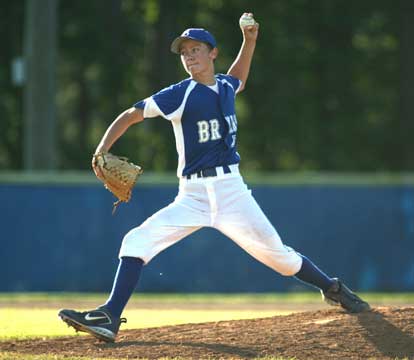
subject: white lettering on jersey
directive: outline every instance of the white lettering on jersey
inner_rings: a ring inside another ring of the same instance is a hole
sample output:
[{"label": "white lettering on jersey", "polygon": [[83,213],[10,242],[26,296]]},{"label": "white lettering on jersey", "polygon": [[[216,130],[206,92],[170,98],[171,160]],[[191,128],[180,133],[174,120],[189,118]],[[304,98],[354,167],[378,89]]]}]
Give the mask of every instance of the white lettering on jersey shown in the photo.
[{"label": "white lettering on jersey", "polygon": [[204,143],[210,140],[216,140],[221,139],[221,136],[219,130],[219,122],[217,119],[213,119],[208,121],[203,120],[197,122],[199,138],[199,143]]},{"label": "white lettering on jersey", "polygon": [[229,133],[233,133],[237,132],[237,119],[235,114],[229,116],[225,116],[225,118],[228,124],[229,128]]},{"label": "white lettering on jersey", "polygon": [[219,123],[217,119],[211,119],[213,120],[209,120],[211,133],[211,140],[217,140],[221,138],[221,136],[219,132]]},{"label": "white lettering on jersey", "polygon": [[199,143],[203,143],[209,141],[210,137],[209,128],[209,124],[207,121],[203,120],[197,122],[199,138]]},{"label": "white lettering on jersey", "polygon": [[225,116],[225,118],[229,127],[229,134],[233,135],[232,136],[232,142],[231,147],[235,147],[236,141],[237,123],[237,119],[235,114],[227,116]]},{"label": "white lettering on jersey", "polygon": [[235,147],[236,141],[236,134],[232,134],[232,142],[231,147]]}]

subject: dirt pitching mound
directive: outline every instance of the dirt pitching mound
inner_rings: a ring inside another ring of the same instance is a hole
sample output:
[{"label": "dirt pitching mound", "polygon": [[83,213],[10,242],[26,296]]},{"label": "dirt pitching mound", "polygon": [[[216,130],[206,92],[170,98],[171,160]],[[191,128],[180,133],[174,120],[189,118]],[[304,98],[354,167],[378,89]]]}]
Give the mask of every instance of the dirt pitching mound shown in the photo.
[{"label": "dirt pitching mound", "polygon": [[103,343],[89,336],[83,337],[76,336],[42,340],[8,341],[0,342],[0,350],[14,352],[32,354],[55,354],[69,356],[77,356],[123,358],[140,358],[157,359],[163,357],[178,357],[196,359],[249,359],[270,356],[294,357],[298,359],[362,359],[373,358],[377,359],[414,358],[414,307],[388,308],[376,308],[367,313],[351,315],[337,309],[297,313],[292,315],[250,320],[229,321],[173,326],[158,328],[120,331],[116,343],[110,344]]}]

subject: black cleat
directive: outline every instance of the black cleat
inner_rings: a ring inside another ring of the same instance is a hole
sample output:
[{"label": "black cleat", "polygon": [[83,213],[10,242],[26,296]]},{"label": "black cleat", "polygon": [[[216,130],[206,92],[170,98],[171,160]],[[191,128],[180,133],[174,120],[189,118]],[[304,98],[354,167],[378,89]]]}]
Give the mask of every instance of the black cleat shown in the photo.
[{"label": "black cleat", "polygon": [[351,313],[358,313],[370,310],[370,305],[364,301],[360,298],[354,293],[342,282],[338,279],[334,277],[334,283],[328,291],[324,292],[321,290],[322,297],[328,304],[336,306],[340,306],[346,310]]},{"label": "black cleat", "polygon": [[86,332],[105,342],[114,342],[121,323],[127,323],[125,318],[114,318],[105,307],[100,307],[90,311],[80,312],[73,310],[66,309],[60,310],[58,316],[70,326],[71,326],[77,331],[81,331]]}]

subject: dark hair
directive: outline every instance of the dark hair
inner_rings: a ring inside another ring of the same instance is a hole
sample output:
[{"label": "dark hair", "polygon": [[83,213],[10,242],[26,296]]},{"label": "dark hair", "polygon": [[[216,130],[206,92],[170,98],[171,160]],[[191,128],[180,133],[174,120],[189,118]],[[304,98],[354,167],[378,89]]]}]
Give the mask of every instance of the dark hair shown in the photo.
[{"label": "dark hair", "polygon": [[212,45],[208,43],[204,42],[207,46],[210,52],[211,51],[214,49]]}]

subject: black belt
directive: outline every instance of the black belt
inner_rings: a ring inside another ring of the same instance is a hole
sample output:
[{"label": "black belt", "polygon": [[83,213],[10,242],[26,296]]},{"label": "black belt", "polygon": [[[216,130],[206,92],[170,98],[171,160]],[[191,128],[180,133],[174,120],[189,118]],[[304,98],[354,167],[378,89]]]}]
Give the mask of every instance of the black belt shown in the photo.
[{"label": "black belt", "polygon": [[[201,178],[212,177],[217,176],[217,171],[215,167],[211,167],[213,168],[208,168],[201,170],[194,174],[197,174],[197,178]],[[226,174],[231,173],[231,170],[229,166],[228,165],[224,165],[223,167],[222,165],[223,171],[223,173]],[[191,179],[191,177],[193,174],[189,174],[185,177],[188,179]]]}]

